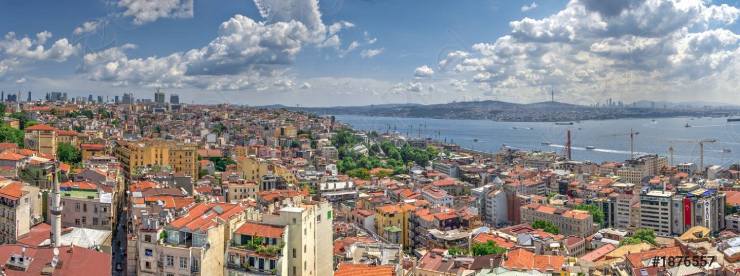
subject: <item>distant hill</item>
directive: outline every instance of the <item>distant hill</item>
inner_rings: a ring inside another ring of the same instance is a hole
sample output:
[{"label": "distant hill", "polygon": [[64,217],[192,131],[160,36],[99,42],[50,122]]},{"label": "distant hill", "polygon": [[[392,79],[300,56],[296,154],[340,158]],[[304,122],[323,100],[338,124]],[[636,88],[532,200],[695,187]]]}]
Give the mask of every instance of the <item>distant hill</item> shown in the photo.
[{"label": "distant hill", "polygon": [[727,116],[740,114],[740,108],[719,108],[715,109],[707,108],[665,108],[659,107],[652,108],[652,103],[645,108],[642,104],[620,108],[602,108],[557,102],[544,102],[524,104],[488,100],[486,101],[454,102],[450,103],[425,105],[419,104],[389,104],[358,106],[315,107],[290,107],[278,105],[266,106],[266,108],[283,108],[291,110],[304,111],[322,115],[354,115],[451,119],[486,119],[500,121],[568,121],[604,119],[666,117],[687,116]]}]

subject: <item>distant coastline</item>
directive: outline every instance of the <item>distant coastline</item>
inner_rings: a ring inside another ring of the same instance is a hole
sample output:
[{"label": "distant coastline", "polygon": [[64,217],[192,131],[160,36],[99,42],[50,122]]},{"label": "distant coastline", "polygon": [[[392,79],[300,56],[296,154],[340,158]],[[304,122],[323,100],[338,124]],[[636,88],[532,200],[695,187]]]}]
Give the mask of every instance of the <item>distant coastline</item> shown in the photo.
[{"label": "distant coastline", "polygon": [[443,104],[422,105],[418,104],[400,104],[353,106],[321,107],[301,107],[271,106],[267,108],[283,108],[296,111],[304,111],[322,115],[354,115],[388,117],[443,119],[488,120],[506,122],[569,122],[587,120],[601,120],[639,118],[705,117],[731,117],[740,116],[740,107],[733,106],[713,107],[672,106],[648,107],[639,104],[601,107],[578,105],[556,102],[546,102],[527,104],[522,104],[494,101],[477,101],[475,102],[459,102]]}]

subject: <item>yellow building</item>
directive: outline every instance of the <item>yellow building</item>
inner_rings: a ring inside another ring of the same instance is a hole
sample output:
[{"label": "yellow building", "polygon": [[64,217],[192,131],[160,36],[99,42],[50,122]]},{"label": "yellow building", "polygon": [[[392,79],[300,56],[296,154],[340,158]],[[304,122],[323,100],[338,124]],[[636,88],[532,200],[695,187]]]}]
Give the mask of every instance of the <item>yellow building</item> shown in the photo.
[{"label": "yellow building", "polygon": [[282,137],[293,138],[297,137],[297,130],[295,126],[291,125],[284,125],[275,129],[274,136],[275,138]]},{"label": "yellow building", "polygon": [[76,147],[80,146],[79,145],[79,141],[78,137],[79,133],[73,130],[57,130],[56,133],[58,142],[61,143],[68,143]]},{"label": "yellow building", "polygon": [[106,153],[105,149],[105,145],[101,144],[80,144],[81,156],[83,161],[89,160],[91,158],[97,156],[104,156]]},{"label": "yellow building", "polygon": [[43,124],[38,124],[25,129],[24,143],[25,147],[43,154],[48,154],[52,156],[56,156],[57,146],[58,141],[57,138],[57,129],[51,126]]},{"label": "yellow building", "polygon": [[388,205],[380,206],[376,208],[375,224],[376,232],[391,242],[401,244],[405,249],[412,245],[409,235],[410,229],[410,217],[417,207],[409,204],[390,204]]},{"label": "yellow building", "polygon": [[242,173],[245,180],[255,182],[261,184],[262,176],[272,175],[282,177],[286,183],[295,184],[296,180],[295,175],[289,170],[283,166],[278,164],[274,164],[270,160],[253,157],[239,157],[237,160],[237,170]]},{"label": "yellow building", "polygon": [[147,166],[169,166],[177,173],[183,173],[197,179],[198,174],[197,157],[197,145],[161,140],[147,140],[134,142],[122,141],[117,141],[114,153],[115,157],[120,161],[124,169],[124,175],[130,179],[131,175],[136,173],[137,168]]}]

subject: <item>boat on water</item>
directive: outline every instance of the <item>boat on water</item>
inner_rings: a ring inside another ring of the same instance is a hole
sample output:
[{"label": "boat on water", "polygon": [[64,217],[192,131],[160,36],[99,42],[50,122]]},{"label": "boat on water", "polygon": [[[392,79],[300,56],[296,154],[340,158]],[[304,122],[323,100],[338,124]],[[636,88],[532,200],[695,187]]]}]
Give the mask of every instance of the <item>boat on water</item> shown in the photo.
[{"label": "boat on water", "polygon": [[555,125],[572,125],[575,123],[571,122],[555,122]]},{"label": "boat on water", "polygon": [[687,128],[691,127],[691,124],[690,126],[687,122],[684,127]]},{"label": "boat on water", "polygon": [[543,146],[547,146],[551,145],[551,142],[543,142],[541,143]]},{"label": "boat on water", "polygon": [[593,146],[586,146],[585,148],[588,150],[593,150],[597,147]]},{"label": "boat on water", "polygon": [[729,148],[725,148],[721,151],[724,153],[731,153],[731,149]]},{"label": "boat on water", "polygon": [[729,118],[728,117],[727,122],[740,122],[740,118]]}]

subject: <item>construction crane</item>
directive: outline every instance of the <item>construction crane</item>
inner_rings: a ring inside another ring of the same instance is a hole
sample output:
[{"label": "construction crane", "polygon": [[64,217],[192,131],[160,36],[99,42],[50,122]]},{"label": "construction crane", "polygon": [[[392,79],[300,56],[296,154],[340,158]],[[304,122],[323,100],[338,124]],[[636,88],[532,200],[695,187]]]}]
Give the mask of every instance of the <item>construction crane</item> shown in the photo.
[{"label": "construction crane", "polygon": [[602,137],[617,137],[626,136],[630,139],[629,140],[630,160],[634,160],[634,144],[635,136],[639,135],[640,133],[631,129],[628,131],[630,132],[624,133],[613,134],[601,136]]},{"label": "construction crane", "polygon": [[[700,163],[699,167],[703,175],[704,173],[704,145],[708,143],[714,143],[718,142],[718,140],[713,138],[704,138],[706,139],[692,140],[670,140],[670,142],[685,143],[696,143],[699,145],[700,151]],[[671,163],[673,163],[673,153],[674,149],[672,145],[669,148]]]}]

